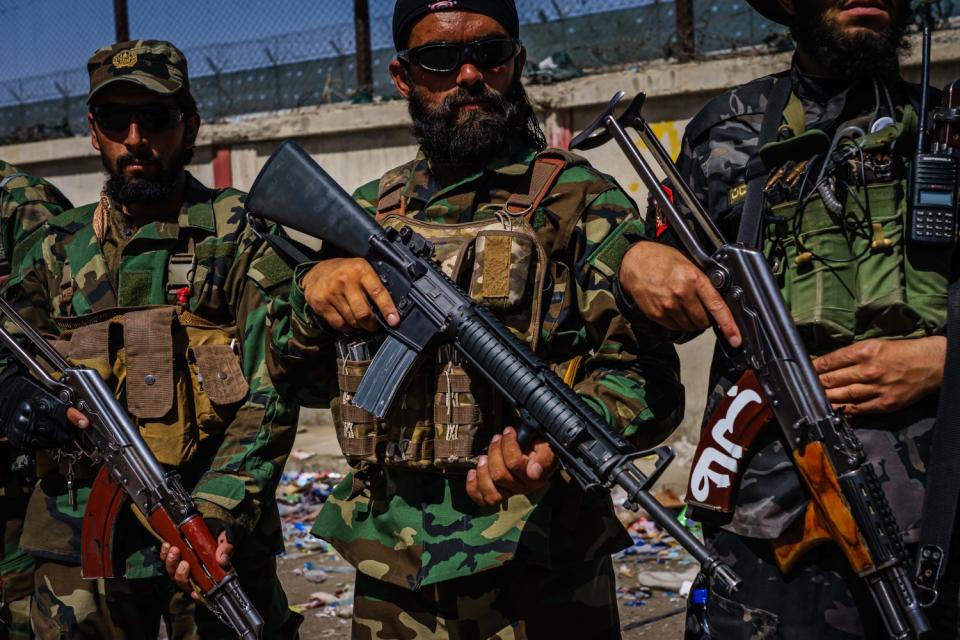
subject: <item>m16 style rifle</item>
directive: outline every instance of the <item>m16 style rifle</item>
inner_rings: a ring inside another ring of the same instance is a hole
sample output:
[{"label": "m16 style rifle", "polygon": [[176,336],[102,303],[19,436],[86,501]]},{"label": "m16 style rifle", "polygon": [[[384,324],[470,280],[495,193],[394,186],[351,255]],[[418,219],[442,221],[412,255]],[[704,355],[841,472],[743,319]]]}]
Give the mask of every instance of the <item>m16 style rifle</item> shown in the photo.
[{"label": "m16 style rifle", "polygon": [[[353,398],[354,404],[382,419],[423,359],[442,343],[453,344],[477,373],[522,413],[522,441],[541,433],[551,444],[566,470],[585,489],[620,487],[628,494],[627,508],[642,508],[699,561],[704,571],[724,591],[733,592],[740,580],[649,493],[649,489],[673,457],[668,447],[639,453],[626,440],[612,431],[603,419],[490,313],[457,287],[431,258],[433,246],[407,226],[399,230],[382,228],[302,149],[289,140],[276,149],[251,188],[245,204],[250,214],[294,229],[335,246],[347,254],[367,259],[385,284],[402,317],[398,328],[385,327],[387,336],[379,348]],[[639,458],[652,455],[658,458],[656,469],[648,477],[634,463]]]},{"label": "m16 style rifle", "polygon": [[116,577],[112,554],[115,523],[123,507],[130,499],[156,537],[181,550],[182,559],[190,565],[190,579],[202,602],[242,640],[259,640],[264,621],[242,588],[234,571],[223,569],[216,560],[217,543],[197,509],[191,496],[182,486],[178,474],[162,467],[113,393],[94,369],[69,364],[4,298],[0,297],[0,314],[16,326],[24,345],[0,324],[0,340],[12,355],[49,391],[69,407],[74,407],[88,418],[90,427],[78,432],[77,445],[93,462],[102,464],[91,490],[83,521],[81,555],[83,577],[88,579]]},{"label": "m16 style rifle", "polygon": [[[891,639],[921,638],[931,629],[914,591],[898,526],[872,466],[866,462],[862,446],[843,412],[832,409],[771,272],[761,252],[727,241],[682,178],[641,113],[645,95],[639,94],[618,119],[615,112],[624,95],[619,91],[593,124],[571,142],[571,149],[592,149],[614,139],[637,172],[684,249],[725,300],[743,337],[743,345],[731,354],[736,367],[746,372],[718,408],[724,416],[703,431],[687,499],[698,506],[724,511],[742,458],[754,435],[774,418],[779,425],[796,469],[809,490],[810,502],[801,528],[791,529],[788,536],[774,542],[775,557],[782,571],[789,571],[804,553],[821,542],[834,541],[858,575],[866,581]],[[688,213],[681,213],[626,129],[633,127]]]}]

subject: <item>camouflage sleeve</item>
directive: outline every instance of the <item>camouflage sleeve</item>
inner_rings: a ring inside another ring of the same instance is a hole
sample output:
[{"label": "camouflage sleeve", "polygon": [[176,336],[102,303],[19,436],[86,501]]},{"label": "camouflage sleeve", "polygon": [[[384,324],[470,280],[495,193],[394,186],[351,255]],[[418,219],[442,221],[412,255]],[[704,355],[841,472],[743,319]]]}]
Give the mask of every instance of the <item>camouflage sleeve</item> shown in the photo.
[{"label": "camouflage sleeve", "polygon": [[292,448],[296,430],[297,402],[290,399],[285,386],[271,379],[268,362],[274,355],[270,353],[271,318],[269,311],[274,302],[286,294],[291,277],[291,268],[247,227],[237,241],[238,255],[227,275],[227,290],[237,323],[237,333],[240,340],[241,366],[250,388],[247,398],[225,430],[224,438],[211,464],[197,484],[193,493],[202,516],[220,518],[241,533],[251,533],[260,523],[264,505],[272,501],[287,457]]},{"label": "camouflage sleeve", "polygon": [[575,390],[618,431],[640,446],[654,445],[667,436],[678,424],[683,390],[679,383],[679,361],[673,345],[668,341],[635,333],[615,303],[613,283],[619,263],[634,234],[643,232],[644,227],[631,200],[621,189],[615,188],[604,191],[592,201],[579,222],[571,241],[575,298],[570,301],[576,312],[569,315],[580,319],[576,322],[570,321],[555,336],[574,345],[573,352],[587,353],[580,363]]},{"label": "camouflage sleeve", "polygon": [[[302,286],[302,278],[314,263],[299,265],[295,271],[289,291],[286,295],[279,296],[271,302],[270,316],[272,320],[271,347],[275,357],[271,359],[271,374],[276,381],[289,381],[289,387],[304,406],[317,407],[327,407],[331,397],[336,394],[336,379],[329,373],[336,370],[332,346],[334,336],[329,330],[322,326],[308,309]],[[371,215],[375,215],[378,192],[378,180],[361,187],[353,194],[353,198]],[[309,384],[302,383],[309,380]]]},{"label": "camouflage sleeve", "polygon": [[24,175],[17,175],[8,181],[0,192],[0,245],[5,256],[12,262],[17,259],[13,254],[20,249],[22,241],[32,232],[52,217],[70,208],[71,204],[60,192],[46,181],[36,177]]},{"label": "camouflage sleeve", "polygon": [[52,312],[50,290],[51,283],[60,277],[64,263],[53,254],[54,238],[52,230],[46,226],[41,226],[25,236],[16,246],[15,260],[11,262],[11,275],[4,285],[3,295],[27,322],[41,333],[55,334],[59,332],[51,319]]}]

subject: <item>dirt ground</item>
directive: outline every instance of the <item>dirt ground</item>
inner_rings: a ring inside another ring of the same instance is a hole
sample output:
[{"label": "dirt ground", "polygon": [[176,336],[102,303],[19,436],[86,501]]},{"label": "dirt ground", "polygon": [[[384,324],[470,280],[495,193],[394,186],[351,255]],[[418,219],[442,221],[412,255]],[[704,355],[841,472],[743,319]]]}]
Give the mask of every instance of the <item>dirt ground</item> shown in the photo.
[{"label": "dirt ground", "polygon": [[[651,571],[661,572],[668,581],[678,582],[676,574],[690,574],[696,567],[681,549],[670,547],[661,549],[658,556],[642,546],[632,554],[614,558],[618,577],[618,600],[624,640],[652,639],[670,640],[683,638],[683,612],[685,599],[674,590],[646,589],[638,585],[638,574]],[[350,638],[350,618],[354,570],[335,553],[326,550],[314,551],[302,547],[298,549],[288,547],[288,554],[279,559],[278,570],[291,605],[308,604],[315,607],[301,611],[306,619],[301,627],[301,639]],[[343,469],[332,427],[323,413],[306,415],[295,445],[295,451],[287,467],[288,472]],[[320,602],[333,603],[317,607]]]}]

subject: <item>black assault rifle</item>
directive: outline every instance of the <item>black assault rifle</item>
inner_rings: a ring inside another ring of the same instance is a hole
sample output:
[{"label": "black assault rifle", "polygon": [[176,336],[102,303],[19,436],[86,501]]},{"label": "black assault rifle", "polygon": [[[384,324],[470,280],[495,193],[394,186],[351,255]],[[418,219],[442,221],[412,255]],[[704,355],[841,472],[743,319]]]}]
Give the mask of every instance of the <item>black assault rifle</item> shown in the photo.
[{"label": "black assault rifle", "polygon": [[78,408],[89,420],[89,427],[78,433],[77,442],[81,449],[93,462],[103,463],[91,490],[84,515],[81,542],[82,576],[88,579],[115,577],[113,545],[116,522],[124,506],[131,501],[156,536],[181,550],[182,559],[190,565],[190,580],[205,605],[242,640],[259,640],[264,621],[242,588],[234,571],[223,569],[216,560],[217,543],[197,509],[191,495],[183,487],[177,473],[163,468],[113,393],[94,369],[69,364],[4,298],[0,297],[0,321],[4,317],[17,327],[23,339],[23,345],[0,324],[0,340],[14,357],[50,392],[68,406]]},{"label": "black assault rifle", "polygon": [[[388,336],[379,348],[353,399],[356,405],[382,419],[419,364],[441,342],[451,342],[481,376],[521,411],[526,427],[544,436],[552,445],[566,470],[585,488],[621,486],[627,494],[629,509],[641,507],[699,561],[704,572],[725,591],[732,592],[740,581],[733,572],[711,553],[648,492],[673,455],[667,447],[641,453],[608,427],[604,420],[492,315],[451,282],[432,259],[433,246],[407,226],[399,230],[382,228],[294,142],[286,141],[273,153],[252,187],[245,204],[251,214],[291,228],[338,247],[349,255],[367,258],[393,297],[402,319],[398,328],[386,328]],[[657,455],[657,469],[648,477],[633,463],[640,457]]]},{"label": "black assault rifle", "polygon": [[[731,489],[723,465],[734,474],[766,410],[779,424],[797,470],[810,492],[810,507],[799,527],[774,543],[776,560],[785,572],[795,565],[798,558],[816,544],[830,540],[838,544],[855,571],[866,581],[891,637],[900,640],[923,637],[930,629],[914,591],[899,528],[871,464],[865,462],[864,450],[843,412],[832,409],[773,276],[761,252],[727,242],[681,176],[641,113],[645,95],[639,94],[618,119],[615,114],[624,92],[618,92],[598,118],[571,143],[571,148],[592,149],[614,139],[637,172],[689,256],[707,276],[728,305],[744,340],[742,347],[732,354],[735,364],[746,373],[728,395],[728,416],[704,431],[703,438],[718,445],[706,462],[722,466],[712,471],[705,466],[699,482],[690,482],[697,505],[716,509],[710,495],[719,488],[722,503]],[[689,215],[682,215],[627,132],[628,126],[636,131]],[[763,410],[745,409],[754,402]]]}]

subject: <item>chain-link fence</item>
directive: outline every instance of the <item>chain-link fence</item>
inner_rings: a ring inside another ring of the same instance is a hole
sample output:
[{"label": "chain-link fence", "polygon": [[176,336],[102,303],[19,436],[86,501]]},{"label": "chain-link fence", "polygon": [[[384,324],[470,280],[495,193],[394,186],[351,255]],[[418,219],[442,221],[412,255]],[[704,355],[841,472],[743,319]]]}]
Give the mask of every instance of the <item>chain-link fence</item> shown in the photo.
[{"label": "chain-link fence", "polygon": [[[127,0],[131,38],[166,38],[184,49],[189,61],[193,88],[204,119],[213,120],[253,113],[357,99],[357,81],[354,6],[359,0],[285,0],[276,3],[259,0],[168,0],[163,3]],[[0,21],[4,26],[0,51],[0,144],[80,134],[86,130],[84,96],[88,83],[83,63],[94,49],[114,39],[113,5],[109,0],[0,0]],[[529,52],[531,82],[549,82],[677,53],[675,3],[661,0],[518,0],[522,26],[521,36]],[[695,54],[708,55],[751,47],[790,45],[784,28],[761,17],[743,0],[693,0]],[[396,95],[386,70],[393,53],[390,27],[394,0],[368,0],[374,97],[391,98]],[[950,2],[943,3],[946,17],[960,13]]]}]

